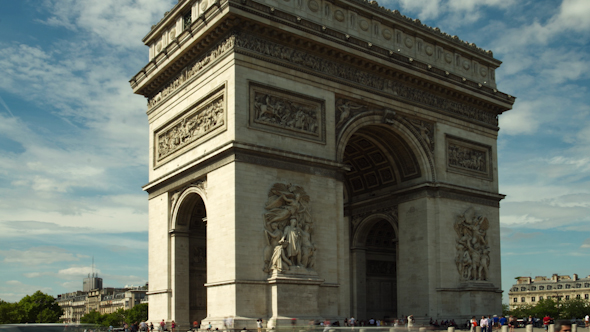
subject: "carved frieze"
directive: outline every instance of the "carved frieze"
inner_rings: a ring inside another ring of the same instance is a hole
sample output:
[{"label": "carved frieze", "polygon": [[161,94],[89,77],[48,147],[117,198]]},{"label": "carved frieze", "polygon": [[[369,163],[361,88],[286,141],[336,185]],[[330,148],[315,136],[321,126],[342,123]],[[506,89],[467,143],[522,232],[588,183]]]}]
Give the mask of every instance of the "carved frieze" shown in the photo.
[{"label": "carved frieze", "polygon": [[490,252],[490,248],[488,244],[487,231],[490,226],[487,218],[478,214],[473,208],[469,208],[463,213],[457,216],[454,226],[457,235],[456,242],[456,254],[455,259],[456,267],[462,281],[485,281],[489,279]]},{"label": "carved frieze", "polygon": [[314,231],[310,205],[310,198],[302,187],[290,184],[275,183],[268,193],[268,199],[264,207],[266,211],[263,215],[265,246],[263,254],[264,260],[263,272],[275,274],[294,274],[315,275],[314,267],[315,263],[316,249],[313,240]]},{"label": "carved frieze", "polygon": [[182,86],[190,80],[198,76],[216,60],[226,54],[233,48],[235,41],[235,37],[231,35],[219,43],[209,52],[191,63],[181,70],[181,72],[164,85],[160,91],[154,96],[148,100],[148,110],[150,110],[161,103],[164,99],[177,91]]},{"label": "carved frieze", "polygon": [[299,138],[308,139],[321,142],[325,142],[325,102],[322,100],[288,91],[270,87],[251,82],[249,87],[250,89],[250,126],[254,128]]},{"label": "carved frieze", "polygon": [[193,146],[211,133],[216,132],[220,132],[222,128],[226,128],[226,112],[225,88],[223,85],[213,93],[194,104],[172,121],[163,127],[155,131],[154,136],[154,165],[157,166],[169,160],[183,151],[189,146]]},{"label": "carved frieze", "polygon": [[474,142],[465,140],[455,137],[447,136],[446,139],[447,166],[447,170],[473,176],[481,177],[492,180],[491,155],[491,147]]},{"label": "carved frieze", "polygon": [[496,114],[471,105],[467,104],[428,92],[401,82],[358,69],[358,68],[333,61],[296,49],[242,32],[236,38],[236,50],[243,49],[271,57],[326,75],[355,83],[367,88],[375,89],[410,101],[420,103],[458,116],[496,126],[498,123]]}]

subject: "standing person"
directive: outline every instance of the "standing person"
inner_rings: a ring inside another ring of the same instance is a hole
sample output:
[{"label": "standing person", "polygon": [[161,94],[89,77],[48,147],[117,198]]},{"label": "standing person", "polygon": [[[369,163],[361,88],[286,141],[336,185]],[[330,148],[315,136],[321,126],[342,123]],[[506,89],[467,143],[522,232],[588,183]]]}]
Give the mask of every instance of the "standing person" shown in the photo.
[{"label": "standing person", "polygon": [[515,317],[511,315],[508,322],[509,328],[509,332],[514,332],[515,325],[516,323],[516,319]]},{"label": "standing person", "polygon": [[504,316],[502,316],[499,320],[499,325],[500,327],[506,325],[507,325],[507,318]]},{"label": "standing person", "polygon": [[586,329],[587,328],[590,326],[590,315],[587,314],[584,319]]},{"label": "standing person", "polygon": [[548,314],[543,318],[543,324],[545,328],[545,331],[548,331],[548,327],[551,321],[551,319]]},{"label": "standing person", "polygon": [[348,326],[348,318],[345,317],[344,322],[344,326]]},{"label": "standing person", "polygon": [[153,322],[151,322],[149,327],[150,331],[151,332],[153,332],[154,328]]},{"label": "standing person", "polygon": [[166,324],[163,318],[159,325],[159,331],[162,332],[165,330],[165,326]]},{"label": "standing person", "polygon": [[176,332],[176,324],[174,320],[172,320],[171,325],[171,330],[172,332]]},{"label": "standing person", "polygon": [[257,328],[258,332],[262,332],[262,327],[263,327],[262,323],[262,319],[260,317],[257,321]]},{"label": "standing person", "polygon": [[493,315],[493,326],[495,330],[499,329],[499,317],[497,315]]},{"label": "standing person", "polygon": [[356,320],[352,315],[349,321],[349,323],[353,331],[354,331],[354,329],[356,322]]},{"label": "standing person", "polygon": [[493,320],[491,316],[492,315],[488,315],[487,322],[488,323],[487,330],[488,332],[492,332],[493,324]]},{"label": "standing person", "polygon": [[330,320],[326,319],[323,324],[324,327],[323,332],[328,332],[329,330],[330,324]]},{"label": "standing person", "polygon": [[477,321],[475,317],[476,316],[472,316],[471,320],[470,321],[470,332],[474,332],[475,330],[476,325],[477,327]]},{"label": "standing person", "polygon": [[414,319],[413,315],[409,315],[407,318],[407,326],[408,330],[412,329],[414,325]]},{"label": "standing person", "polygon": [[199,321],[195,320],[193,323],[193,331],[196,332],[199,328]]},{"label": "standing person", "polygon": [[480,320],[480,324],[482,332],[487,331],[488,323],[488,321],[486,317],[484,316],[482,316]]}]

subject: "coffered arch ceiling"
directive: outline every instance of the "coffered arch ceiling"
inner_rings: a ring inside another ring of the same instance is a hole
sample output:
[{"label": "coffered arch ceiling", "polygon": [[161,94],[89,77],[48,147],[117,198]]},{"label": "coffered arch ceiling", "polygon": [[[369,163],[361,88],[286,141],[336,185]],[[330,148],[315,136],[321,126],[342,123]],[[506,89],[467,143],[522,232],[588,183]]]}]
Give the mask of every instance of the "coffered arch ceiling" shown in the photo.
[{"label": "coffered arch ceiling", "polygon": [[405,140],[387,127],[375,125],[361,128],[350,137],[345,148],[343,161],[351,168],[345,175],[349,197],[367,193],[394,186],[407,181],[421,177],[422,173],[417,157]]}]

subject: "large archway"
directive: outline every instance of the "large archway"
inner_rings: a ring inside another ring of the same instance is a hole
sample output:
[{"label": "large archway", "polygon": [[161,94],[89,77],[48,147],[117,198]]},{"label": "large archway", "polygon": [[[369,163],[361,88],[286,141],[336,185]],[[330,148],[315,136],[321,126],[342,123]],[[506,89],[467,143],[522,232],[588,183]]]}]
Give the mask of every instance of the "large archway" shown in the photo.
[{"label": "large archway", "polygon": [[423,154],[403,129],[373,122],[355,128],[354,132],[349,132],[342,156],[342,160],[349,168],[345,175],[346,196],[345,201],[345,209],[351,223],[351,245],[350,252],[352,272],[352,312],[358,319],[367,320],[372,318],[382,320],[391,320],[401,315],[398,309],[398,289],[404,286],[398,284],[399,262],[397,202],[404,190],[428,179],[429,171],[424,167]]},{"label": "large archway", "polygon": [[177,296],[172,299],[172,304],[175,308],[175,321],[180,324],[188,324],[193,321],[205,319],[207,312],[207,293],[205,285],[207,281],[207,216],[203,191],[197,186],[192,186],[177,194],[177,198],[173,198],[173,204],[172,229],[171,233],[175,256],[174,274],[172,278]]}]

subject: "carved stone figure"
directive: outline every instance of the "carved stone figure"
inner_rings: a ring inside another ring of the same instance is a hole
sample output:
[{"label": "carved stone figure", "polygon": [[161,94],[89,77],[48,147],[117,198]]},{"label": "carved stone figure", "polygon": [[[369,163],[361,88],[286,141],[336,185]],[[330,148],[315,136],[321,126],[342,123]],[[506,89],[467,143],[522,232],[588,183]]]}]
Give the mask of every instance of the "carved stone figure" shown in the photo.
[{"label": "carved stone figure", "polygon": [[304,270],[313,268],[315,260],[314,254],[315,246],[312,241],[313,225],[309,204],[310,198],[300,186],[277,183],[270,189],[265,207],[267,211],[263,216],[264,224],[264,233],[266,244],[263,254],[265,264],[263,270],[268,273],[275,271],[281,273],[288,270],[278,259],[279,255],[287,259],[288,263]]},{"label": "carved stone figure", "polygon": [[273,253],[273,249],[276,248],[283,234],[281,230],[278,227],[278,223],[273,223],[269,225],[271,229],[269,230],[265,228],[264,231],[264,236],[267,242],[267,244],[264,250],[264,254],[265,266],[263,270],[265,272],[270,272],[271,264],[271,257]]},{"label": "carved stone figure", "polygon": [[279,272],[279,273],[289,269],[292,264],[288,257],[286,257],[285,253],[285,249],[289,245],[288,241],[280,240],[278,245],[275,246],[273,254],[271,260],[271,265],[270,269]]},{"label": "carved stone figure", "polygon": [[486,233],[489,227],[489,222],[487,218],[476,214],[473,208],[469,208],[462,214],[457,217],[454,227],[457,234],[455,264],[462,280],[469,281],[473,280],[480,281],[488,280],[488,273],[490,261],[489,256],[490,249],[489,248]]}]

